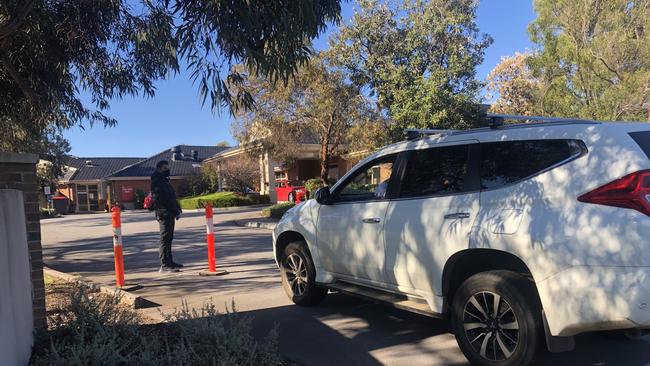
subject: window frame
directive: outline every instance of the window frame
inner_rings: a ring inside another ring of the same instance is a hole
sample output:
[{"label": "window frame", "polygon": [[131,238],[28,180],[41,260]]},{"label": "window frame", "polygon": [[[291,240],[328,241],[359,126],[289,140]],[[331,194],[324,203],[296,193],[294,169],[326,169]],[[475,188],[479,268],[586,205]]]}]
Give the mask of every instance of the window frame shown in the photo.
[{"label": "window frame", "polygon": [[[444,144],[431,146],[419,149],[415,149],[404,151],[404,162],[402,168],[398,190],[393,199],[394,201],[411,200],[453,196],[477,193],[481,192],[480,169],[480,143],[477,139],[469,141],[465,140],[457,143]],[[461,192],[419,195],[410,197],[401,197],[402,192],[401,188],[406,178],[406,167],[410,161],[411,156],[418,151],[423,151],[427,150],[454,147],[460,146],[467,146],[468,150],[467,163],[467,173],[465,177],[465,183],[466,190]]]},{"label": "window frame", "polygon": [[[332,201],[331,205],[353,204],[358,203],[381,202],[388,201],[392,199],[396,193],[396,189],[399,185],[399,181],[400,167],[403,166],[403,152],[398,152],[380,156],[366,163],[350,172],[350,174],[344,180],[337,183],[335,187],[331,193]],[[391,156],[395,157],[390,178],[389,176],[388,185],[385,197],[382,199],[366,199],[350,201],[340,201],[340,193],[345,186],[360,173],[365,171],[374,165],[379,161]]]},{"label": "window frame", "polygon": [[[587,155],[589,151],[583,140],[575,138],[556,138],[552,139],[528,139],[514,140],[492,141],[481,141],[479,148],[479,157],[478,161],[479,167],[478,173],[479,177],[479,183],[481,188],[480,192],[487,192],[507,188],[516,185],[540,175]],[[482,170],[483,154],[483,146],[487,144],[498,143],[529,142],[532,141],[563,141],[568,143],[571,141],[576,143],[579,148],[578,152],[560,161],[534,173],[513,182],[510,182],[499,187],[493,188],[482,188],[483,180]]]}]

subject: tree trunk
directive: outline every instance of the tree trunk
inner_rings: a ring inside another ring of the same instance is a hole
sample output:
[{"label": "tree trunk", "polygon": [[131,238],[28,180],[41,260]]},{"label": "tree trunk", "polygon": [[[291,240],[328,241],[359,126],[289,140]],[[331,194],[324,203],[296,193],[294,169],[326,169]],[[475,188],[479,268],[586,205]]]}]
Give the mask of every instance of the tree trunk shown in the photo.
[{"label": "tree trunk", "polygon": [[328,168],[330,157],[330,143],[332,136],[333,122],[334,124],[333,116],[330,116],[324,135],[320,139],[321,144],[320,161],[320,176],[323,181],[327,183],[328,177]]},{"label": "tree trunk", "polygon": [[329,154],[329,145],[327,140],[326,140],[321,144],[320,169],[320,176],[322,180],[327,183],[328,177]]}]

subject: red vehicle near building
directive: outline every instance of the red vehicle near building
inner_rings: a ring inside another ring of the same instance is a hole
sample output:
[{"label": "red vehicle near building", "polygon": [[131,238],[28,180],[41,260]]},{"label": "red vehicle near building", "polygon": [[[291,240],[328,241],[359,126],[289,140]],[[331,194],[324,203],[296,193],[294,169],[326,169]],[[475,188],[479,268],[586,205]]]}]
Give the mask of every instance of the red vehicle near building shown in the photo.
[{"label": "red vehicle near building", "polygon": [[283,179],[281,180],[276,180],[276,194],[278,202],[286,201],[298,203],[306,199],[307,191],[303,183],[299,181],[290,181]]}]

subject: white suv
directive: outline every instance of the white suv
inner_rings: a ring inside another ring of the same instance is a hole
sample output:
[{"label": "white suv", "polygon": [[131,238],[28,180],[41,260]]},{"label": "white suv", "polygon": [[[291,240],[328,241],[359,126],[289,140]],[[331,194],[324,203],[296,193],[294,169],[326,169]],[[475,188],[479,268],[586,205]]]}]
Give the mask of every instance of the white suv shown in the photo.
[{"label": "white suv", "polygon": [[359,163],[333,186],[320,189],[315,198],[289,210],[274,229],[274,251],[287,295],[298,305],[314,305],[322,300],[330,289],[385,301],[395,306],[431,316],[449,317],[459,346],[468,359],[475,365],[524,365],[530,363],[544,341],[552,352],[572,349],[574,334],[603,330],[629,330],[639,334],[650,325],[650,123],[603,123],[590,121],[549,119],[522,124],[502,125],[503,120],[513,116],[491,116],[491,127],[464,131],[415,131],[421,136],[383,148]]}]

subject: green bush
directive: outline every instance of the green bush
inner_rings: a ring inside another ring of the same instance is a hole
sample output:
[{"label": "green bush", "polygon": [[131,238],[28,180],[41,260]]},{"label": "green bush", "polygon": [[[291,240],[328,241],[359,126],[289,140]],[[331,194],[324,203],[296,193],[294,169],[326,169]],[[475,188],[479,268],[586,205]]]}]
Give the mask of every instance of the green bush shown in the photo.
[{"label": "green bush", "polygon": [[257,204],[265,204],[270,202],[270,199],[268,195],[242,195],[232,192],[219,192],[215,193],[185,198],[178,200],[182,209],[196,209],[205,207],[209,203],[213,208],[226,207],[233,207]]},{"label": "green bush", "polygon": [[265,217],[280,218],[291,208],[296,205],[292,202],[283,202],[285,203],[280,203],[264,209],[261,211],[261,215]]},{"label": "green bush", "polygon": [[270,196],[268,195],[259,195],[253,194],[248,196],[253,204],[269,204],[270,202]]},{"label": "green bush", "polygon": [[147,193],[139,189],[136,189],[134,197],[135,199],[135,208],[138,209],[143,209],[144,207],[144,200],[147,194]]},{"label": "green bush", "polygon": [[49,218],[56,217],[58,216],[55,211],[54,209],[44,208],[40,208],[40,218]]},{"label": "green bush", "polygon": [[314,178],[307,180],[305,183],[305,187],[306,189],[309,193],[309,198],[314,197],[315,192],[320,188],[326,186],[332,186],[336,181],[332,179],[330,179],[326,182],[321,178]]},{"label": "green bush", "polygon": [[204,303],[201,309],[190,309],[185,301],[180,309],[164,316],[165,323],[144,326],[138,312],[121,305],[119,296],[100,294],[88,294],[87,290],[80,288],[70,293],[68,303],[57,310],[49,332],[39,334],[33,350],[31,365],[201,365],[280,365],[284,363],[278,353],[277,328],[273,329],[263,342],[258,342],[252,335],[252,317],[242,316],[233,311],[221,315],[211,301]]}]

